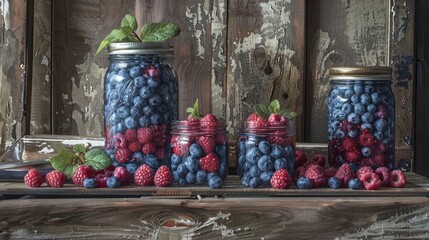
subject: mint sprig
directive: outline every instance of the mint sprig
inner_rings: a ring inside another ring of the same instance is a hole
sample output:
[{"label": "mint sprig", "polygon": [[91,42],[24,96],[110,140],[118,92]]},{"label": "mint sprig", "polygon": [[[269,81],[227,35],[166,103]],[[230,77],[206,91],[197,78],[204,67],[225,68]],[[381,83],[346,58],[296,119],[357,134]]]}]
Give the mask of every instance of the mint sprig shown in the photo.
[{"label": "mint sprig", "polygon": [[199,106],[198,99],[196,99],[196,100],[193,107],[188,107],[186,110],[186,112],[190,114],[190,116],[195,117],[199,119],[201,118],[201,116],[199,112]]},{"label": "mint sprig", "polygon": [[90,149],[90,144],[80,144],[74,146],[72,151],[61,151],[58,155],[54,156],[49,159],[53,168],[62,172],[66,174],[67,178],[71,178],[79,165],[85,164],[91,167],[96,171],[104,169],[112,164],[112,162],[110,158],[103,150],[94,148],[95,149]]},{"label": "mint sprig", "polygon": [[268,119],[271,114],[276,113],[282,115],[291,120],[295,118],[297,115],[297,113],[289,109],[281,109],[280,102],[276,99],[269,104],[270,105],[262,104],[256,104],[254,108],[255,112],[261,117],[265,119]]},{"label": "mint sprig", "polygon": [[100,52],[108,45],[113,42],[162,42],[175,37],[180,34],[181,30],[178,26],[172,23],[166,23],[162,22],[158,23],[150,23],[143,25],[139,36],[136,32],[138,25],[135,16],[130,14],[126,14],[121,22],[121,27],[118,29],[113,29],[112,32],[103,39],[98,48],[96,54]]}]

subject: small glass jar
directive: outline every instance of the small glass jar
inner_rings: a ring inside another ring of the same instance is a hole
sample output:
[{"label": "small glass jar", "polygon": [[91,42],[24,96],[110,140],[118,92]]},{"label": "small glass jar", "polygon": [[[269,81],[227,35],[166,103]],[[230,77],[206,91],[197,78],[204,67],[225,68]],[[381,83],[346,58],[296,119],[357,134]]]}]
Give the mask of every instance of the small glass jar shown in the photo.
[{"label": "small glass jar", "polygon": [[241,179],[242,184],[247,187],[255,188],[261,186],[270,186],[270,181],[274,172],[279,169],[286,169],[293,179],[295,168],[295,146],[296,142],[295,135],[295,120],[289,120],[286,124],[278,126],[268,126],[256,129],[252,126],[248,126],[247,122],[244,122],[239,134],[237,145],[237,172]]},{"label": "small glass jar", "polygon": [[188,121],[174,121],[172,124],[171,153],[171,169],[174,177],[174,181],[182,186],[191,185],[207,185],[213,188],[218,188],[222,186],[224,181],[228,174],[229,167],[228,158],[228,142],[226,125],[220,120],[217,127],[189,126]]},{"label": "small glass jar", "polygon": [[169,156],[169,144],[170,140],[169,129],[172,120],[178,119],[178,81],[175,73],[169,63],[173,56],[173,50],[171,46],[166,44],[133,43],[113,43],[108,46],[110,64],[104,78],[104,106],[105,128],[105,150],[111,157],[115,166],[126,166],[130,169],[134,169],[144,163],[156,170],[159,166],[166,164]]},{"label": "small glass jar", "polygon": [[330,90],[328,100],[328,135],[329,139],[328,146],[328,155],[330,166],[337,167],[344,163],[348,163],[357,168],[363,166],[375,167],[385,166],[389,168],[394,168],[395,141],[395,103],[394,96],[391,89],[391,68],[387,67],[377,67],[358,66],[354,67],[336,67],[330,69]]}]

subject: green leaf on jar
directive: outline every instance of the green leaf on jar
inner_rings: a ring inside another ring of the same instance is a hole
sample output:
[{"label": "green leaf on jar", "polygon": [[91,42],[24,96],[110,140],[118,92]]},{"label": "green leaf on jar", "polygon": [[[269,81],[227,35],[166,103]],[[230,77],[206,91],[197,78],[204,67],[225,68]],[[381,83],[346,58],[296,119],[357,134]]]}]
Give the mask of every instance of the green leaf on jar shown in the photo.
[{"label": "green leaf on jar", "polygon": [[131,30],[131,32],[136,30],[137,28],[137,23],[136,19],[133,15],[129,14],[126,14],[123,18],[121,22],[121,28],[125,27],[129,27]]},{"label": "green leaf on jar", "polygon": [[181,30],[177,25],[170,23],[148,23],[150,24],[146,24],[142,27],[140,37],[142,42],[162,42],[166,40],[174,37],[180,34]]}]

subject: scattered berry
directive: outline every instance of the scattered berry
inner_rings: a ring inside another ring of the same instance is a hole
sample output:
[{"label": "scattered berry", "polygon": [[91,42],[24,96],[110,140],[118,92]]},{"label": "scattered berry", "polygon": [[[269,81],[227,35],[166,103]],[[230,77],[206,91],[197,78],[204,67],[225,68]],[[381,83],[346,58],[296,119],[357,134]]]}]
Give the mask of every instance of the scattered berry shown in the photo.
[{"label": "scattered berry", "polygon": [[76,170],[72,177],[72,181],[75,185],[79,186],[83,186],[83,183],[84,179],[89,178],[93,178],[95,173],[93,169],[86,165],[79,165]]},{"label": "scattered berry", "polygon": [[300,150],[296,150],[295,153],[295,168],[297,168],[304,165],[307,161],[307,157],[304,151]]},{"label": "scattered berry", "polygon": [[141,166],[135,171],[134,176],[134,181],[135,185],[140,186],[151,186],[153,183],[153,172],[151,168],[148,165],[144,164]]},{"label": "scattered berry", "polygon": [[129,184],[131,179],[131,175],[127,169],[126,167],[118,167],[114,169],[113,176],[117,177],[120,181],[121,185],[125,185]]},{"label": "scattered berry", "polygon": [[386,167],[380,167],[376,169],[375,172],[379,177],[379,178],[381,181],[381,187],[386,187],[390,186],[390,172],[388,168]]},{"label": "scattered berry", "polygon": [[326,160],[325,156],[321,154],[315,154],[312,159],[312,161],[313,161],[319,165],[323,167],[325,166]]},{"label": "scattered berry", "polygon": [[288,172],[284,169],[280,169],[280,170],[275,171],[270,181],[272,187],[278,189],[285,189],[289,187],[292,181],[290,176]]},{"label": "scattered berry", "polygon": [[39,187],[41,186],[43,182],[43,178],[42,176],[37,169],[31,168],[28,172],[24,177],[24,183],[29,187]]},{"label": "scattered berry", "polygon": [[335,176],[336,177],[342,182],[342,186],[346,187],[347,185],[348,187],[348,181],[349,183],[350,179],[354,178],[354,174],[352,169],[348,164],[344,163],[345,164],[341,165],[337,172]]},{"label": "scattered berry", "polygon": [[298,179],[296,184],[298,188],[303,189],[310,189],[312,188],[312,184],[311,180],[305,177],[302,177],[298,178]]},{"label": "scattered berry", "polygon": [[328,183],[329,187],[333,189],[337,189],[341,187],[342,183],[342,181],[338,178],[334,176],[334,177],[329,178]]},{"label": "scattered berry", "polygon": [[329,167],[325,169],[325,174],[327,179],[328,179],[335,176],[337,172],[337,170],[333,167]]},{"label": "scattered berry", "polygon": [[353,179],[351,179],[348,184],[348,186],[350,189],[357,190],[362,188],[362,185],[360,180],[355,178]]},{"label": "scattered berry", "polygon": [[169,169],[166,165],[161,165],[163,166],[159,167],[155,174],[154,179],[154,184],[159,187],[167,187],[171,186],[173,181],[173,177]]},{"label": "scattered berry", "polygon": [[209,174],[208,181],[208,183],[209,187],[214,188],[220,188],[222,186],[223,182],[221,178],[216,174],[212,175]]},{"label": "scattered berry", "polygon": [[361,167],[356,173],[356,178],[359,179],[361,178],[361,174],[362,175],[365,173],[372,173],[375,171],[370,167]]},{"label": "scattered berry", "polygon": [[322,187],[326,185],[326,181],[324,169],[319,165],[315,164],[317,165],[312,165],[307,169],[305,173],[305,177],[311,180],[312,184],[313,187],[316,188]]},{"label": "scattered berry", "polygon": [[360,180],[362,182],[363,186],[366,190],[376,190],[380,188],[381,186],[381,182],[377,174],[375,173],[365,173],[361,175]]},{"label": "scattered berry", "polygon": [[57,170],[53,170],[45,175],[45,181],[48,185],[49,186],[58,188],[63,186],[67,178],[67,177],[64,173]]},{"label": "scattered berry", "polygon": [[396,187],[401,188],[405,186],[406,182],[406,177],[403,171],[401,170],[393,170],[390,174],[390,186],[392,187]]},{"label": "scattered berry", "polygon": [[211,153],[206,156],[200,159],[200,161],[201,169],[202,169],[208,172],[215,172],[219,170],[220,166],[220,162],[218,157],[215,153]]},{"label": "scattered berry", "polygon": [[97,180],[94,178],[85,178],[83,182],[83,187],[88,188],[96,188],[98,184]]},{"label": "scattered berry", "polygon": [[120,186],[121,184],[121,183],[120,179],[114,176],[112,176],[108,178],[107,181],[107,187],[112,188],[116,188]]}]

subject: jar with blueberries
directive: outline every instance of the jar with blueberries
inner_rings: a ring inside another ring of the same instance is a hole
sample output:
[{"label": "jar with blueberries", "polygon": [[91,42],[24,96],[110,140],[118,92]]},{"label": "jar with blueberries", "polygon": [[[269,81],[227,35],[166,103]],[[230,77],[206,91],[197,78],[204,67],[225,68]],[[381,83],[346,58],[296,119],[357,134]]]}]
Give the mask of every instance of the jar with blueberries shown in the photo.
[{"label": "jar with blueberries", "polygon": [[237,145],[237,172],[244,186],[253,188],[262,187],[269,187],[271,178],[276,170],[285,169],[293,179],[295,168],[295,119],[288,119],[285,123],[277,122],[274,124],[267,122],[262,124],[257,124],[247,121],[243,123],[243,126],[240,130]]},{"label": "jar with blueberries", "polygon": [[125,166],[133,173],[137,167],[145,163],[155,170],[162,165],[169,164],[169,149],[170,137],[169,128],[172,120],[178,119],[178,82],[175,72],[169,64],[173,57],[173,47],[164,43],[144,43],[130,42],[128,43],[111,43],[108,47],[110,64],[104,79],[104,106],[105,128],[105,150],[111,157],[115,166]]},{"label": "jar with blueberries", "polygon": [[209,126],[202,121],[197,125],[190,125],[188,121],[173,121],[171,129],[172,129],[171,148],[172,146],[171,165],[171,169],[175,182],[182,186],[191,185],[207,185],[212,188],[220,188],[228,174],[229,167],[228,158],[228,142],[226,126],[223,121],[219,121]]},{"label": "jar with blueberries", "polygon": [[330,90],[328,100],[328,135],[329,139],[328,146],[328,154],[329,162],[331,166],[337,167],[344,163],[348,163],[353,167],[369,166],[374,168],[382,166],[390,168],[394,168],[395,141],[395,103],[394,96],[391,89],[391,68],[387,67],[369,66],[357,66],[355,67],[336,67],[330,69]]}]

